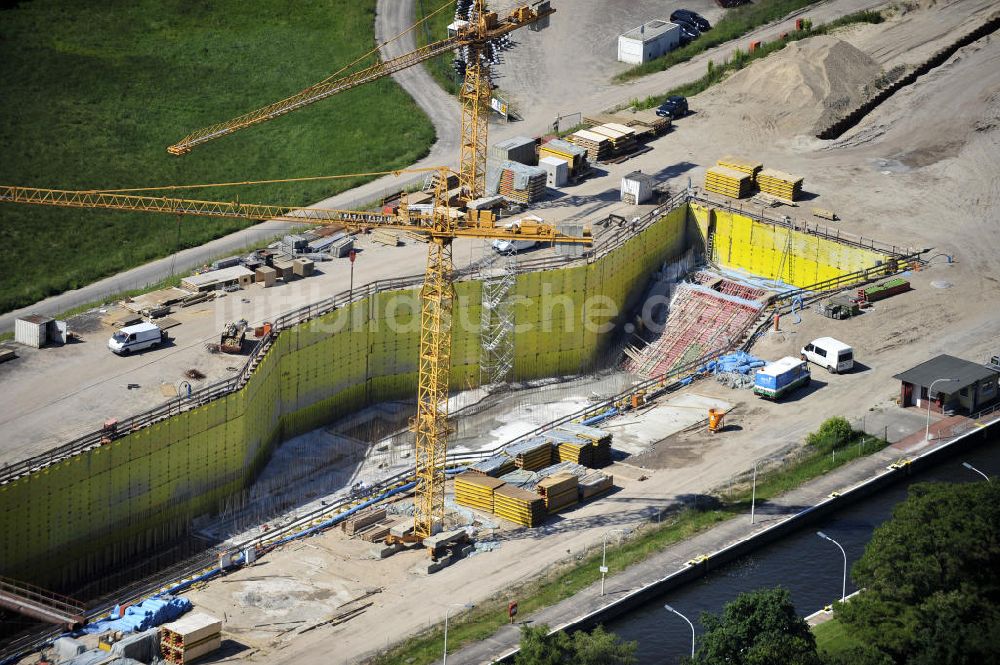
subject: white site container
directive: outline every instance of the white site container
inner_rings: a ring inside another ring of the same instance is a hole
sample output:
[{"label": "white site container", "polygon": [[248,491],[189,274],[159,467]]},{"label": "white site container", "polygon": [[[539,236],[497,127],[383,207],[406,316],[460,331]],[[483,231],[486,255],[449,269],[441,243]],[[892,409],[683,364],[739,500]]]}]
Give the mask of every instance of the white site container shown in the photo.
[{"label": "white site container", "polygon": [[539,167],[545,169],[547,176],[547,186],[553,188],[558,188],[566,185],[568,181],[569,165],[565,160],[550,156],[539,159]]},{"label": "white site container", "polygon": [[22,318],[18,318],[15,322],[15,342],[34,348],[40,348],[48,342],[48,328],[53,319],[41,315],[33,314]]},{"label": "white site container", "polygon": [[652,20],[619,36],[618,41],[618,60],[631,64],[640,64],[662,56],[679,45],[681,36],[680,26],[664,20]]},{"label": "white site container", "polygon": [[639,171],[635,171],[624,176],[621,182],[621,201],[630,205],[638,205],[648,200],[652,197],[654,182],[652,177]]}]

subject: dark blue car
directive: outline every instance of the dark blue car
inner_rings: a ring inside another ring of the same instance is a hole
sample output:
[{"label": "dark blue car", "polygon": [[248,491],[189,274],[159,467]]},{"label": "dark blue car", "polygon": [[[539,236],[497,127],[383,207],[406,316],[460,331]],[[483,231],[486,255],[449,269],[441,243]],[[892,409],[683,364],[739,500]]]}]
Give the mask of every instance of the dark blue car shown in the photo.
[{"label": "dark blue car", "polygon": [[687,115],[689,111],[687,99],[683,96],[675,95],[667,98],[655,111],[657,116],[664,117],[668,117],[675,119]]}]

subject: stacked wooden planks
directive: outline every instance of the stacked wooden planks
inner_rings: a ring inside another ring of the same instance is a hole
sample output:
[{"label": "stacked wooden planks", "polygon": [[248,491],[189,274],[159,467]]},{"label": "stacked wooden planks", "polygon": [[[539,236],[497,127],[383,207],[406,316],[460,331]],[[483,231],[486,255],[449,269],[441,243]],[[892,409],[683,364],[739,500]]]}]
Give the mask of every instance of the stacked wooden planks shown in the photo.
[{"label": "stacked wooden planks", "polygon": [[801,196],[803,178],[772,169],[763,169],[757,175],[756,180],[760,191],[780,199],[788,201],[794,201]]},{"label": "stacked wooden planks", "polygon": [[527,204],[541,200],[546,195],[547,175],[544,169],[508,161],[504,163],[500,175],[499,194],[517,202]]},{"label": "stacked wooden planks", "polygon": [[552,444],[544,437],[536,436],[506,448],[506,453],[514,459],[517,468],[531,471],[535,471],[550,465],[552,461]]},{"label": "stacked wooden planks", "polygon": [[752,184],[749,174],[726,167],[717,166],[707,169],[705,179],[705,190],[734,198],[743,198],[750,195]]},{"label": "stacked wooden planks", "polygon": [[756,180],[757,175],[763,168],[763,163],[735,156],[727,155],[717,160],[717,165],[723,167],[742,172],[750,176],[752,181]]},{"label": "stacked wooden planks", "polygon": [[163,624],[160,628],[160,649],[165,661],[177,665],[183,665],[214,651],[221,647],[221,632],[222,622],[216,618],[203,613],[193,612],[173,622]]},{"label": "stacked wooden planks", "polygon": [[494,495],[496,490],[505,485],[504,481],[483,474],[466,471],[456,476],[454,481],[455,501],[460,505],[492,513],[494,509]]},{"label": "stacked wooden planks", "polygon": [[636,145],[635,131],[628,127],[619,123],[607,123],[592,127],[589,131],[606,137],[612,142],[612,155],[621,155],[632,151]]},{"label": "stacked wooden planks", "polygon": [[587,130],[581,130],[566,137],[568,141],[583,148],[587,151],[588,161],[592,162],[597,162],[607,160],[612,156],[613,146],[611,140],[606,136]]},{"label": "stacked wooden planks", "polygon": [[546,510],[551,514],[577,504],[579,500],[578,491],[578,477],[571,473],[564,472],[543,479],[537,483],[537,490],[543,499]]},{"label": "stacked wooden planks", "polygon": [[512,486],[508,484],[497,488],[494,492],[494,515],[523,526],[533,527],[542,523],[546,516],[546,511],[544,501],[537,493]]},{"label": "stacked wooden planks", "polygon": [[502,453],[484,459],[470,466],[468,471],[494,477],[499,477],[514,470],[516,467],[513,459]]}]

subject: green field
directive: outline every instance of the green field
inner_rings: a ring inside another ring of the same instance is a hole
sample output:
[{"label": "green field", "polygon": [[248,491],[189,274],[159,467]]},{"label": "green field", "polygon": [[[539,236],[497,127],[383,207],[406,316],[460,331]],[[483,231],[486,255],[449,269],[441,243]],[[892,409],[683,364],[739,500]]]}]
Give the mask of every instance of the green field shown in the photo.
[{"label": "green field", "polygon": [[816,638],[817,648],[820,653],[829,656],[841,654],[864,644],[853,635],[848,628],[837,619],[833,618],[812,628],[812,632]]},{"label": "green field", "polygon": [[[164,149],[197,128],[233,117],[313,85],[373,47],[374,0],[319,0],[193,3],[179,0],[81,3],[64,0],[34,0],[0,11],[0,55],[5,75],[0,87],[0,183],[68,189],[116,189],[161,185],[257,180],[378,171],[406,166],[426,154],[435,137],[433,127],[408,96],[391,80],[380,81],[204,146],[183,157],[170,156]],[[0,279],[0,311],[8,311],[248,225],[241,222],[183,220],[151,214],[73,210],[0,204],[0,259],[5,268]],[[308,204],[360,183],[363,179],[173,192],[167,195],[286,204]]]},{"label": "green field", "polygon": [[[431,16],[428,20],[418,27],[416,38],[418,47],[443,39],[447,37],[447,26],[455,20],[455,2],[451,0],[416,0],[416,20],[420,21],[426,17]],[[452,65],[455,57],[451,52],[427,61],[425,65],[431,75],[440,86],[451,94],[457,94],[460,88],[460,84]],[[449,5],[446,9],[436,12],[444,4]]]}]

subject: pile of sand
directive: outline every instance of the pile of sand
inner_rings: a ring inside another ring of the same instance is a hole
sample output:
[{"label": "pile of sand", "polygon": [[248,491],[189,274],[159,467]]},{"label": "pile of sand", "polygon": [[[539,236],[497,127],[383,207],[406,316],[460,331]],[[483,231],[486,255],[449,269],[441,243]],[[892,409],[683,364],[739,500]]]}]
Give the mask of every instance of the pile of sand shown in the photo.
[{"label": "pile of sand", "polygon": [[864,88],[882,73],[881,67],[869,56],[850,44],[833,37],[820,36],[796,42],[736,73],[709,93],[709,103],[716,109],[729,109],[754,131],[766,134],[812,134],[864,101]]}]

